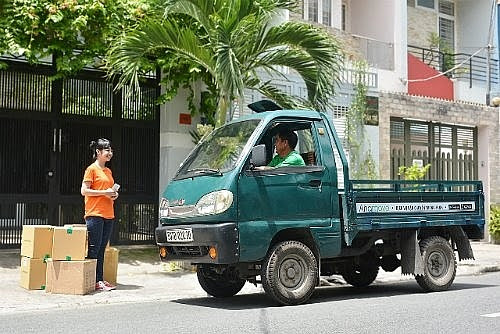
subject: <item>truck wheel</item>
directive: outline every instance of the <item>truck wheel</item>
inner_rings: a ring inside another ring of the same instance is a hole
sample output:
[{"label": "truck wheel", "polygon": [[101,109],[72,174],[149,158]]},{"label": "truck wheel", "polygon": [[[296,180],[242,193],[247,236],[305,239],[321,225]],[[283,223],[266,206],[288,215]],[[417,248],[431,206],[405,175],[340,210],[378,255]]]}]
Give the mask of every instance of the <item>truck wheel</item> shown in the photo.
[{"label": "truck wheel", "polygon": [[379,259],[375,257],[371,252],[361,256],[359,263],[352,263],[351,265],[347,264],[342,273],[342,276],[347,283],[355,287],[365,287],[371,284],[376,278],[378,274],[379,268]]},{"label": "truck wheel", "polygon": [[307,246],[300,242],[296,241],[287,241],[279,243],[272,248],[265,260],[262,266],[262,271],[261,275],[263,288],[268,295],[282,305],[295,305],[300,304],[308,300],[312,294],[316,285],[318,273],[318,269],[316,259],[313,253]]},{"label": "truck wheel", "polygon": [[420,248],[423,259],[424,267],[424,275],[419,275],[415,277],[418,284],[426,291],[440,291],[447,290],[454,280],[456,273],[456,266],[457,266],[454,252],[447,240],[439,236],[431,236],[420,242]]},{"label": "truck wheel", "polygon": [[234,296],[236,294],[242,289],[246,281],[235,276],[236,275],[231,275],[230,269],[226,269],[225,271],[220,274],[213,270],[208,267],[198,266],[197,271],[197,276],[200,286],[210,295],[214,297],[221,298]]}]

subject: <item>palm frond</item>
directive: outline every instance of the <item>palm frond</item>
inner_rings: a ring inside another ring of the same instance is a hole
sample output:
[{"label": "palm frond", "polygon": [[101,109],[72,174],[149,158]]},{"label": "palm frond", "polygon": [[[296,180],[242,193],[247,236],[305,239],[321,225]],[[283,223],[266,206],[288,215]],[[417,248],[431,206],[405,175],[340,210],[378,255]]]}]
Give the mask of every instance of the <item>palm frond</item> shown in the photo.
[{"label": "palm frond", "polygon": [[151,21],[147,21],[135,30],[124,35],[120,41],[111,49],[108,55],[108,71],[110,76],[119,76],[118,89],[129,83],[132,85],[132,92],[138,92],[139,86],[139,76],[143,68],[149,61],[148,57],[157,55],[166,50],[174,51],[178,56],[187,58],[203,67],[214,75],[215,65],[211,52],[207,49],[202,41],[197,37],[195,32],[188,28],[179,27],[175,22],[171,21],[161,22]]},{"label": "palm frond", "polygon": [[[326,32],[309,24],[298,22],[286,22],[280,25],[272,27],[267,30],[263,29],[259,34],[261,41],[254,44],[253,54],[256,55],[255,59],[256,63],[262,63],[261,57],[270,57],[278,60],[278,55],[282,52],[282,56],[287,57],[287,51],[272,51],[278,47],[288,46],[288,50],[292,54],[288,57],[295,60],[295,70],[301,74],[307,75],[303,78],[308,86],[309,100],[319,110],[324,111],[330,104],[331,99],[339,82],[339,75],[341,68],[340,46],[339,42]],[[313,62],[316,69],[314,77],[311,64],[303,59],[309,66],[301,70],[298,62],[304,55],[308,55]]]},{"label": "palm frond", "polygon": [[211,15],[214,15],[216,9],[215,4],[213,0],[166,0],[165,6],[164,17],[168,18],[170,14],[184,14],[191,17],[200,23],[207,32],[209,32],[215,28],[213,22],[210,18]]},{"label": "palm frond", "polygon": [[253,86],[254,90],[255,89],[263,95],[272,100],[282,107],[284,109],[307,109],[307,101],[299,97],[288,94],[284,92],[272,85],[269,81],[263,82],[257,81]]}]

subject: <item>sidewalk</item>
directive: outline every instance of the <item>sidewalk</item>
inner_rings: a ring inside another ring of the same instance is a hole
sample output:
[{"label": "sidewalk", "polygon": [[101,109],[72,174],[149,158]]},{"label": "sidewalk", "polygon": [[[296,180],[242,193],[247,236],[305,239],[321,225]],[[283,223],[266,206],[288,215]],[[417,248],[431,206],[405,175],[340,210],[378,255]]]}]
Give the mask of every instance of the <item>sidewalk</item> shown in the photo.
[{"label": "sidewalk", "polygon": [[[99,304],[113,304],[146,301],[169,300],[188,298],[206,297],[207,295],[200,287],[194,272],[187,270],[182,270],[170,264],[161,263],[156,253],[156,247],[120,247],[120,261],[118,271],[118,289],[110,292],[101,292],[83,296],[51,294],[41,290],[33,290],[29,291],[19,287],[19,250],[0,250],[0,294],[1,298],[0,309],[0,314],[38,310],[60,309]],[[472,246],[476,260],[461,261],[458,266],[457,275],[475,275],[487,272],[500,271],[500,246],[481,242],[473,242]],[[401,276],[399,269],[391,273],[387,273],[381,270],[376,282],[387,282],[401,280],[413,280],[413,275]],[[248,282],[239,294],[252,293],[259,293],[263,291],[259,284],[257,288]]]}]

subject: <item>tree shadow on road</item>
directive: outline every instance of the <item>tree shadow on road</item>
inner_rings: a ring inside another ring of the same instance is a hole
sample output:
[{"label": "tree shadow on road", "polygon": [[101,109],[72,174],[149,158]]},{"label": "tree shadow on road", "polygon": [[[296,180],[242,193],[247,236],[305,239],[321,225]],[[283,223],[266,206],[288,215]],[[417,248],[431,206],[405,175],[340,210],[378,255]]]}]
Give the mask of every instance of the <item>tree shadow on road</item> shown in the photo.
[{"label": "tree shadow on road", "polygon": [[2,250],[0,253],[0,268],[11,269],[18,269],[20,266],[21,260],[20,255],[20,251],[18,250]]},{"label": "tree shadow on road", "polygon": [[[363,288],[357,288],[349,286],[339,286],[317,287],[307,304],[313,304],[325,302],[338,302],[353,299],[359,300],[384,297],[389,297],[403,295],[418,295],[427,294],[413,281],[398,281],[400,282],[380,283]],[[172,302],[181,304],[231,310],[255,309],[273,307],[288,307],[286,306],[279,306],[272,300],[263,293],[256,293],[252,294],[244,294],[226,298],[216,298],[210,297],[172,300]],[[458,290],[486,288],[491,287],[494,285],[454,283],[449,290],[440,293],[449,293]]]}]

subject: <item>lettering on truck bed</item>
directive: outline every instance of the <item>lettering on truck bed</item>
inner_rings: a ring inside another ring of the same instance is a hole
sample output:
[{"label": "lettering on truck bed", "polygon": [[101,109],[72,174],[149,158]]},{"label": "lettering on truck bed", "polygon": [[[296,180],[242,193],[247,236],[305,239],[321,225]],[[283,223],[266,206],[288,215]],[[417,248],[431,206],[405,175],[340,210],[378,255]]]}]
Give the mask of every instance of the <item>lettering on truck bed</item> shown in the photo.
[{"label": "lettering on truck bed", "polygon": [[417,212],[422,213],[439,213],[462,212],[466,212],[475,211],[475,202],[471,201],[466,202],[419,202],[411,203],[413,202],[403,203],[356,203],[356,211],[358,214],[375,213],[413,213]]}]

